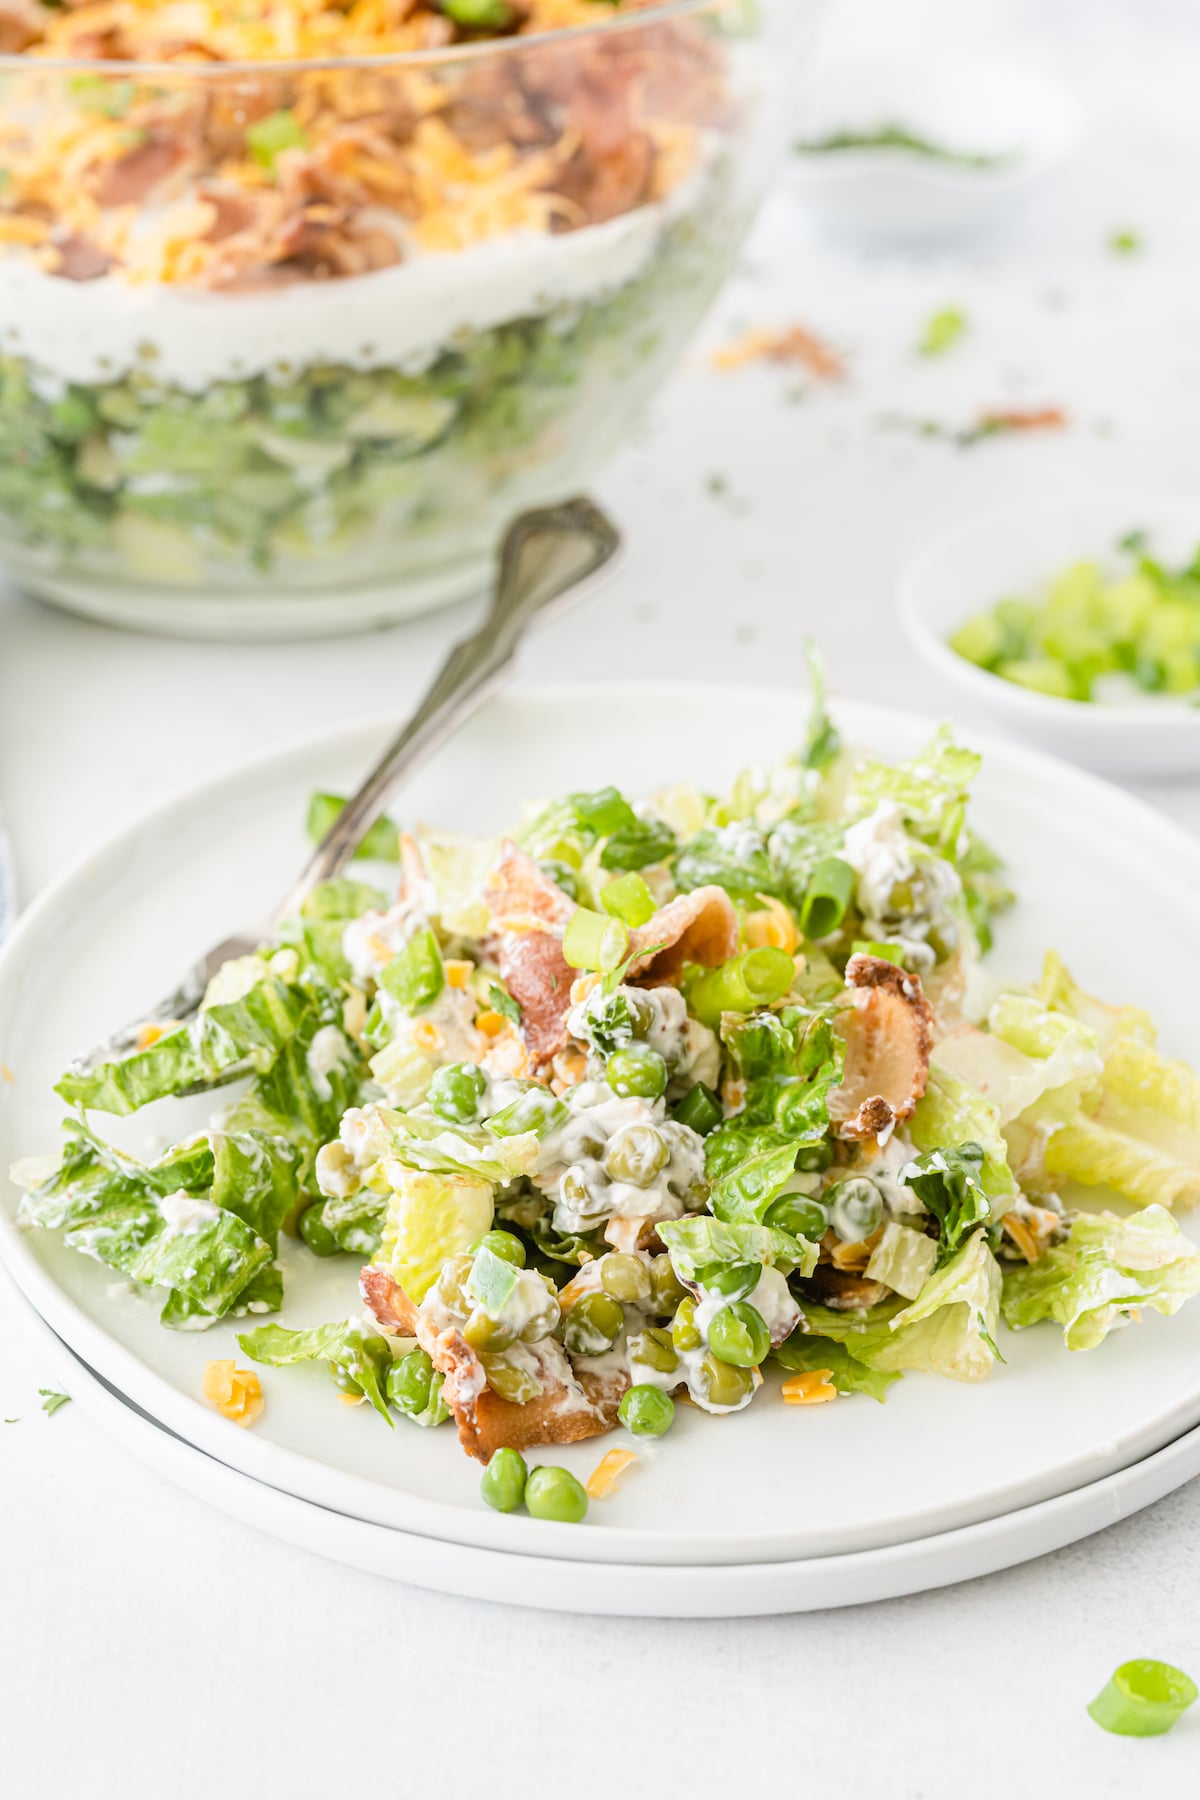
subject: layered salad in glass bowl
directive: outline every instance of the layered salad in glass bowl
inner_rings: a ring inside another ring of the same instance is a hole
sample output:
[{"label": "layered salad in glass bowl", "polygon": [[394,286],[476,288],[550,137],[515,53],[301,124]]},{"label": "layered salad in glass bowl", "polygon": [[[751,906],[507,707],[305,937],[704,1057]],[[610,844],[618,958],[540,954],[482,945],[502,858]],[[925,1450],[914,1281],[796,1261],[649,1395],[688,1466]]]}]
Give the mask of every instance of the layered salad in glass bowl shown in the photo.
[{"label": "layered salad in glass bowl", "polygon": [[0,0],[0,557],[28,589],[94,615],[159,630],[286,635],[364,627],[459,596],[478,585],[508,517],[587,481],[671,366],[729,264],[768,172],[811,0],[318,0]]}]

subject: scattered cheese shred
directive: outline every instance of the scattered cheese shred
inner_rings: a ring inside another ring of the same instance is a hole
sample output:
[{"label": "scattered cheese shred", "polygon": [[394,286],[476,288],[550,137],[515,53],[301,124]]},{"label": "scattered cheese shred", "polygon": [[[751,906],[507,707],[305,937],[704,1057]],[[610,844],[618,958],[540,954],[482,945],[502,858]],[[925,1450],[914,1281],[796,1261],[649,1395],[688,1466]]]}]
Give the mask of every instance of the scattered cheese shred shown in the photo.
[{"label": "scattered cheese shred", "polygon": [[444,1040],[442,1032],[430,1019],[420,1019],[413,1025],[412,1039],[417,1048],[424,1052],[435,1053],[441,1048]]},{"label": "scattered cheese shred", "polygon": [[799,940],[796,925],[789,910],[783,902],[771,896],[759,895],[760,909],[748,914],[744,923],[745,942],[750,948],[771,947],[782,948],[791,956],[797,951]]},{"label": "scattered cheese shred", "polygon": [[832,1371],[828,1369],[818,1369],[797,1374],[788,1378],[782,1385],[782,1395],[785,1403],[791,1405],[818,1405],[834,1400],[837,1396],[837,1390],[832,1381]]},{"label": "scattered cheese shred", "polygon": [[609,1497],[614,1491],[620,1479],[629,1468],[639,1460],[635,1452],[628,1449],[616,1448],[607,1452],[593,1471],[585,1485],[589,1499],[598,1500]]},{"label": "scattered cheese shred", "polygon": [[136,1042],[138,1051],[148,1049],[158,1042],[165,1035],[168,1027],[161,1023],[145,1023],[138,1030]]},{"label": "scattered cheese shred", "polygon": [[473,963],[467,960],[453,959],[446,959],[444,963],[444,970],[447,983],[451,988],[461,990],[467,987],[469,979],[474,967]]},{"label": "scattered cheese shred", "polygon": [[249,1427],[263,1413],[264,1403],[259,1377],[252,1371],[237,1368],[233,1360],[213,1360],[205,1363],[203,1375],[203,1391],[205,1399],[226,1418],[243,1427]]},{"label": "scattered cheese shred", "polygon": [[1018,1217],[1009,1214],[1004,1217],[1004,1229],[1030,1264],[1036,1262],[1042,1253],[1043,1246],[1027,1223]]},{"label": "scattered cheese shred", "polygon": [[1021,409],[985,411],[979,417],[979,428],[982,433],[1013,432],[1065,428],[1068,418],[1060,407],[1047,407],[1038,409]]}]

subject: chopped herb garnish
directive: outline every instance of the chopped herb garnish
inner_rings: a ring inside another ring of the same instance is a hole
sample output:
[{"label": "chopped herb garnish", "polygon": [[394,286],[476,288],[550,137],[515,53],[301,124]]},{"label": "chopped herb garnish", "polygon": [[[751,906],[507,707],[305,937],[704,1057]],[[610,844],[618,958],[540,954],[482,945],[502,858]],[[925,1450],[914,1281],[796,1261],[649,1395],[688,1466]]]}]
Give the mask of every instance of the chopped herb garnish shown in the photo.
[{"label": "chopped herb garnish", "polygon": [[1113,232],[1108,239],[1108,247],[1113,254],[1125,256],[1138,253],[1142,248],[1142,241],[1140,235],[1131,229],[1125,228]]},{"label": "chopped herb garnish", "polygon": [[825,154],[856,150],[897,150],[956,166],[975,170],[996,169],[1018,160],[1019,152],[975,152],[955,149],[936,142],[898,123],[887,123],[873,129],[865,130],[845,129],[794,145],[795,152],[802,155]]},{"label": "chopped herb garnish", "polygon": [[65,1393],[49,1389],[39,1388],[39,1395],[43,1397],[43,1411],[49,1416],[53,1416],[61,1407],[70,1402],[71,1396]]},{"label": "chopped herb garnish", "polygon": [[967,327],[966,315],[958,308],[945,308],[934,313],[927,321],[918,344],[919,353],[925,356],[941,355],[955,345],[963,336]]},{"label": "chopped herb garnish", "polygon": [[489,1002],[493,1010],[519,1027],[522,1021],[522,1011],[517,1001],[509,994],[493,982],[489,987],[488,994]]}]

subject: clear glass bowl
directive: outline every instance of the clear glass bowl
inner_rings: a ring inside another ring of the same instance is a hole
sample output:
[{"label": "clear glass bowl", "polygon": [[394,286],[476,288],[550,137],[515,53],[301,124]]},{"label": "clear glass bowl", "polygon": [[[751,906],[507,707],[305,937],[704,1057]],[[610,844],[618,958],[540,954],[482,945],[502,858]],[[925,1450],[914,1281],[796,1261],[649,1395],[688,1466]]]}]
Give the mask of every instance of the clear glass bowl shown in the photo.
[{"label": "clear glass bowl", "polygon": [[370,627],[461,596],[483,585],[498,535],[515,512],[578,489],[617,445],[673,364],[730,264],[782,141],[798,55],[820,0],[676,0],[562,30],[473,41],[403,54],[302,62],[116,61],[104,39],[74,61],[22,53],[0,60],[0,561],[28,590],[81,612],[144,629],[188,634],[291,637]]}]

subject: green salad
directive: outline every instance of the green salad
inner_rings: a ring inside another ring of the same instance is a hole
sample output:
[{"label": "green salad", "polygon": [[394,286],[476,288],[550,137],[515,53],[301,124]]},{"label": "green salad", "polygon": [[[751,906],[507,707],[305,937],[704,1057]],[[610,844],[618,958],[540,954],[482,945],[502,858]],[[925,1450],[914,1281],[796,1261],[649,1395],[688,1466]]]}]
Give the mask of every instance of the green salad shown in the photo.
[{"label": "green salad", "polygon": [[968,620],[949,639],[950,647],[967,660],[1009,682],[1051,697],[1084,702],[1122,701],[1150,695],[1194,699],[1200,696],[1200,550],[1184,565],[1172,568],[1151,554],[1144,532],[1131,531],[1116,545],[1116,557],[1109,566],[1090,560],[1072,565],[1054,577],[1044,595],[1006,598]]},{"label": "green salad", "polygon": [[[779,1395],[792,1406],[875,1399],[906,1374],[980,1381],[1002,1360],[1004,1330],[1056,1325],[1068,1350],[1087,1350],[1149,1311],[1171,1314],[1200,1289],[1200,1253],[1175,1220],[1200,1199],[1200,1077],[1162,1054],[1144,1012],[1091,997],[1051,952],[1038,978],[975,999],[995,917],[1011,903],[999,859],[969,825],[968,796],[980,759],[942,728],[914,759],[891,764],[847,750],[820,699],[802,747],[778,768],[743,773],[723,796],[679,785],[635,801],[613,787],[562,794],[493,839],[377,826],[365,850],[400,860],[321,886],[259,952],[223,967],[192,1023],[145,1030],[142,1046],[121,1060],[66,1072],[57,1091],[73,1109],[64,1150],[18,1169],[22,1220],[122,1274],[175,1331],[238,1319],[240,1352],[257,1366],[323,1363],[340,1391],[388,1424],[453,1425],[466,1452],[488,1465],[488,1503],[563,1520],[583,1517],[588,1496],[566,1471],[526,1469],[523,1451],[624,1429],[633,1443],[671,1431],[680,1398],[714,1418]],[[111,1144],[97,1121],[200,1086],[221,1096],[210,1126],[146,1162]],[[297,1328],[287,1312],[311,1256],[345,1268],[340,1317]],[[223,1361],[205,1390],[244,1424],[262,1407],[257,1376]],[[322,794],[311,810],[318,831],[339,803]]]}]

